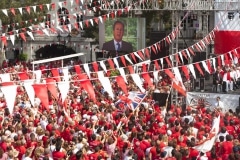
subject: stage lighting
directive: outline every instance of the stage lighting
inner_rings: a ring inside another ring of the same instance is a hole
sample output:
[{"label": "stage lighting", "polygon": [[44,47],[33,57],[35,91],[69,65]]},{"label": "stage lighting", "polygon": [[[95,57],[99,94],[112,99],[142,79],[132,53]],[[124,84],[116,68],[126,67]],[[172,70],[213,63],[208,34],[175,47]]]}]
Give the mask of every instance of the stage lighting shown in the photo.
[{"label": "stage lighting", "polygon": [[234,12],[228,12],[228,19],[233,20],[234,18]]}]

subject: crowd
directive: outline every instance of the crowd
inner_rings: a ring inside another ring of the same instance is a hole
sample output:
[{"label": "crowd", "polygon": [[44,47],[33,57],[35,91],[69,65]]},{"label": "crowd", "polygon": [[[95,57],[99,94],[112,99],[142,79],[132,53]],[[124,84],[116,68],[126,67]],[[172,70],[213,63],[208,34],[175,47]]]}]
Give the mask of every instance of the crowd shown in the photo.
[{"label": "crowd", "polygon": [[[72,160],[141,160],[235,160],[240,159],[240,133],[240,114],[231,110],[225,113],[220,110],[211,110],[207,108],[202,104],[195,106],[188,106],[184,108],[178,104],[169,106],[163,105],[159,105],[158,101],[153,101],[152,94],[154,90],[150,90],[141,104],[134,111],[127,107],[127,102],[114,103],[123,96],[120,88],[116,82],[112,80],[112,86],[116,95],[116,99],[111,99],[101,86],[97,80],[92,82],[94,86],[97,99],[94,103],[82,88],[79,83],[72,81],[68,96],[63,104],[49,94],[49,111],[44,110],[39,99],[35,97],[35,102],[32,106],[23,86],[18,83],[18,76],[12,76],[12,80],[19,84],[18,90],[13,113],[9,113],[3,94],[0,94],[0,160],[9,160],[13,159],[26,160],[63,160],[67,159]],[[213,122],[220,115],[220,130],[214,143],[212,150],[205,152],[194,147],[203,144],[210,139],[212,135],[211,131]],[[16,68],[16,64],[12,65],[6,64],[2,70],[2,73],[8,72],[11,73],[29,69],[27,64],[18,63]],[[163,87],[168,89],[168,81],[163,76],[160,83],[155,84],[160,88]],[[138,90],[129,76],[128,79],[128,91]],[[41,77],[47,77],[51,73],[45,72]],[[53,66],[58,64],[54,62]]]}]

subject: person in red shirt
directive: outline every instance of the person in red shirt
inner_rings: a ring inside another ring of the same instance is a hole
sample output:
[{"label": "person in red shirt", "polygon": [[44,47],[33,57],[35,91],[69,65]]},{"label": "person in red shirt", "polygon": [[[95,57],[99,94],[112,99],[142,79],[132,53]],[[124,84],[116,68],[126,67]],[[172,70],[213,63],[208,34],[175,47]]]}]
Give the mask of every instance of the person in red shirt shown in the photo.
[{"label": "person in red shirt", "polygon": [[230,135],[226,135],[226,141],[222,142],[222,144],[219,151],[220,155],[222,155],[222,160],[228,160],[228,156],[232,153],[233,149],[233,147],[232,136]]},{"label": "person in red shirt", "polygon": [[67,155],[66,154],[62,149],[62,143],[64,143],[60,140],[59,139],[56,143],[56,146],[55,151],[52,152],[52,154],[53,160],[66,159]]}]

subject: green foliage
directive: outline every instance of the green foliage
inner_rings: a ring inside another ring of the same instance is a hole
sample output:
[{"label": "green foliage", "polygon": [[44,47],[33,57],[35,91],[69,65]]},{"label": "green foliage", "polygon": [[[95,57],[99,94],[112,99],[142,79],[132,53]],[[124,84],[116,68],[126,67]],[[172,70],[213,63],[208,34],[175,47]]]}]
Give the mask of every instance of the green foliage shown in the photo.
[{"label": "green foliage", "polygon": [[[11,31],[13,28],[18,29],[27,27],[33,24],[38,24],[38,23],[43,21],[45,19],[42,17],[46,16],[47,12],[48,12],[47,9],[46,5],[43,5],[43,11],[41,11],[39,7],[36,7],[36,12],[35,14],[32,7],[30,7],[30,14],[26,11],[26,7],[28,6],[32,6],[36,5],[43,4],[51,3],[51,0],[37,0],[39,1],[33,0],[1,0],[0,3],[0,9],[7,9],[8,11],[8,16],[7,16],[2,12],[0,12],[0,18],[2,21],[2,25],[5,26],[11,24],[10,28],[4,28],[8,30],[6,31]],[[11,13],[10,8],[15,8],[15,12],[16,14],[15,16]],[[23,13],[22,16],[17,8],[20,8],[21,6],[23,9]],[[28,22],[27,24],[24,22]]]},{"label": "green foliage", "polygon": [[120,75],[120,74],[119,70],[111,70],[110,75],[111,76],[116,76]]},{"label": "green foliage", "polygon": [[19,53],[18,59],[22,61],[27,61],[28,57],[28,54],[24,53],[20,54]]}]

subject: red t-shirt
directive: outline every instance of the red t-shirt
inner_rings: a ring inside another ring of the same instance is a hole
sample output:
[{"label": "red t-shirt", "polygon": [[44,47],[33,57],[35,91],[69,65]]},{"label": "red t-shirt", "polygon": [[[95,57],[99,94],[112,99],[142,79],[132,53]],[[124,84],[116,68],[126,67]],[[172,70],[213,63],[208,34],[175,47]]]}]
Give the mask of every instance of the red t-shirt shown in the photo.
[{"label": "red t-shirt", "polygon": [[65,159],[66,158],[66,154],[62,152],[58,151],[54,151],[52,152],[53,160]]}]

